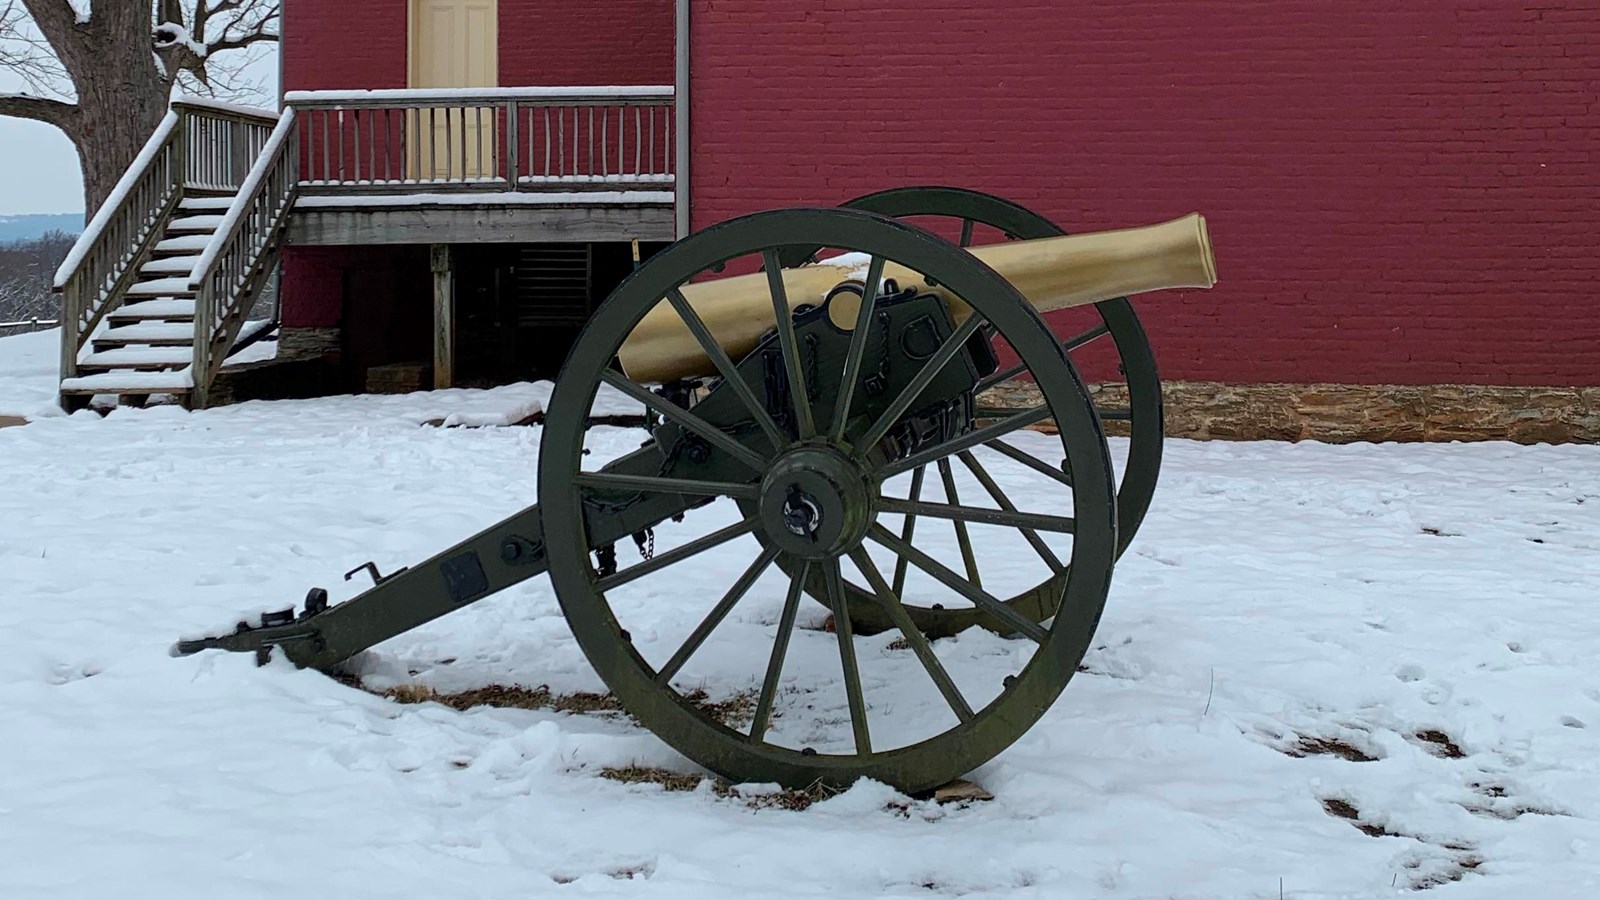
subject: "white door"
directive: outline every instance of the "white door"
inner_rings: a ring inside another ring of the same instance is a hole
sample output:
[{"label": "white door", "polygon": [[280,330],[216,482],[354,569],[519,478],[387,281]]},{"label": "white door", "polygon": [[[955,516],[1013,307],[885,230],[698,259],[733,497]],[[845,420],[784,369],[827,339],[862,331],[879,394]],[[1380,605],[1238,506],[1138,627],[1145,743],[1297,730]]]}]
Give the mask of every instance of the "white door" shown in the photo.
[{"label": "white door", "polygon": [[[409,86],[417,89],[495,87],[498,80],[497,0],[410,0]],[[499,171],[497,108],[462,104],[417,110],[410,114],[410,171],[413,178],[440,180],[466,180],[495,177]]]}]

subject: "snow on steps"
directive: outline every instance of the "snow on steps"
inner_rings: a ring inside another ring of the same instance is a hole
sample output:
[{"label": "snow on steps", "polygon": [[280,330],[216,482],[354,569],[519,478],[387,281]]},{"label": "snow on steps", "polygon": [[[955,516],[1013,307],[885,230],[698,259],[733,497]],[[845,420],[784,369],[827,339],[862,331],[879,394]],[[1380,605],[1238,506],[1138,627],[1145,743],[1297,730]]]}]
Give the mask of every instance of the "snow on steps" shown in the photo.
[{"label": "snow on steps", "polygon": [[141,275],[178,275],[187,276],[192,273],[195,265],[200,259],[199,255],[186,255],[182,256],[171,256],[152,260],[141,267],[139,271]]},{"label": "snow on steps", "polygon": [[154,250],[155,254],[160,255],[171,254],[196,255],[206,247],[210,239],[210,234],[187,234],[174,237],[165,238],[156,244]]},{"label": "snow on steps", "polygon": [[178,371],[154,372],[110,372],[64,379],[60,385],[61,392],[75,394],[107,394],[137,392],[164,393],[188,393],[193,387],[190,370],[186,368]]},{"label": "snow on steps", "polygon": [[169,277],[150,280],[136,284],[127,291],[126,297],[151,297],[170,298],[193,297],[194,291],[189,287],[189,277]]},{"label": "snow on steps", "polygon": [[173,320],[185,318],[192,320],[195,310],[195,303],[194,299],[178,298],[166,298],[147,300],[125,304],[109,314],[108,319],[114,324],[120,321],[158,319]]},{"label": "snow on steps", "polygon": [[180,201],[179,208],[186,211],[191,210],[208,210],[225,211],[230,207],[235,198],[233,195],[210,197],[188,197]]},{"label": "snow on steps", "polygon": [[188,365],[192,360],[193,352],[191,347],[133,347],[112,349],[92,353],[82,358],[79,363],[79,369],[142,368],[167,368]]},{"label": "snow on steps", "polygon": [[224,215],[198,215],[175,218],[168,223],[166,230],[168,235],[187,234],[212,234],[222,223]]},{"label": "snow on steps", "polygon": [[133,324],[110,328],[94,339],[97,345],[103,343],[149,343],[153,344],[177,342],[191,343],[193,338],[193,328],[191,323],[140,320]]}]

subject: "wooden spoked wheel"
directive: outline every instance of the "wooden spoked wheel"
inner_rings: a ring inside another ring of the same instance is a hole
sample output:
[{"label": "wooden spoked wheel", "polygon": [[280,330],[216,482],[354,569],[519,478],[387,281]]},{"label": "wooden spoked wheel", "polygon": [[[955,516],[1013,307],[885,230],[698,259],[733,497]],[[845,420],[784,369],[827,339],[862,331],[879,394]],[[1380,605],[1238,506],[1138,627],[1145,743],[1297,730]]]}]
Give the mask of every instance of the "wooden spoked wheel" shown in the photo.
[{"label": "wooden spoked wheel", "polygon": [[[1097,405],[1100,420],[1128,422],[1126,451],[1117,468],[1118,556],[1127,549],[1148,511],[1159,476],[1163,445],[1163,411],[1160,382],[1152,348],[1131,303],[1125,297],[1099,302],[1081,316],[1060,343],[1071,361],[1075,354],[1101,353],[1101,366],[1113,369],[1126,382],[1125,402]],[[933,225],[945,224],[962,248],[989,240],[1050,238],[1068,233],[1055,223],[1013,202],[988,194],[954,187],[922,186],[893,189],[859,197],[841,206]],[[972,455],[915,470],[910,491],[918,497],[940,493],[951,502],[964,491],[994,498],[999,485]],[[946,637],[976,625],[1003,630],[1006,624],[976,608],[937,608],[912,603],[907,610],[924,633]],[[1050,577],[1009,597],[1008,605],[1037,622],[1053,614],[1061,584]],[[1071,475],[1055,461],[1048,461],[1001,437],[985,446],[1055,481],[1064,495]],[[873,633],[894,627],[871,600],[869,586],[846,582],[853,624],[859,632]],[[960,524],[926,523],[921,528],[954,528],[959,556],[969,578],[981,582],[983,566],[968,530]],[[1031,375],[1019,359],[985,379],[987,388]],[[815,258],[819,248],[799,246],[788,248],[780,259],[785,268],[805,265]],[[1027,409],[990,406],[984,411],[999,418],[1024,413]],[[913,542],[919,525],[911,515],[902,537]],[[897,565],[892,585],[898,590],[903,586],[907,568]],[[819,599],[826,596],[819,582],[808,592]],[[1038,545],[1038,537],[1018,532],[1017,536]]]},{"label": "wooden spoked wheel", "polygon": [[[867,776],[915,793],[968,773],[1014,742],[1047,710],[1074,674],[1099,623],[1117,550],[1116,499],[1105,439],[1088,392],[1045,323],[1002,277],[952,243],[897,219],[839,208],[759,213],[710,228],[663,250],[624,282],[591,318],[569,356],[551,401],[540,447],[538,486],[549,571],[560,605],[584,653],[631,715],[685,756],[735,782],[840,785]],[[779,411],[745,384],[737,396],[747,428],[721,427],[695,411],[712,404],[698,391],[660,390],[631,381],[613,361],[630,333],[658,303],[673,307],[723,376],[709,397],[742,379],[681,293],[691,282],[761,266],[779,324],[767,347],[791,386]],[[1042,405],[975,428],[965,427],[898,456],[882,452],[883,438],[980,333],[1003,345],[1032,374]],[[900,372],[877,399],[881,413],[851,419],[853,385],[861,381],[863,353],[879,339],[877,286],[886,263],[902,265],[964,301],[972,314],[948,321],[915,370]],[[779,258],[795,246],[859,254],[867,275],[839,371],[819,372],[789,316]],[[913,516],[1036,536],[1055,561],[1034,592],[1045,616],[1034,616],[902,536]],[[991,445],[1047,417],[1059,426],[1055,434],[1028,433],[1029,457],[1060,459],[1049,513],[1020,509],[1013,503],[927,502],[907,488],[916,473],[998,456]],[[640,561],[616,568],[589,539],[588,516],[628,516],[662,494],[703,498],[678,521],[660,524]],[[615,391],[642,403],[679,435],[694,435],[695,452],[664,446],[656,475],[607,472],[607,461],[638,447],[637,432],[607,427],[596,411]],[[997,622],[1007,638],[984,630],[941,641],[916,624],[911,611],[937,605],[919,592],[940,593]],[[837,627],[831,632],[806,626],[799,598],[807,590],[825,599]],[[857,635],[847,608],[872,603],[893,632],[873,637]],[[820,400],[819,383],[843,399]]]}]

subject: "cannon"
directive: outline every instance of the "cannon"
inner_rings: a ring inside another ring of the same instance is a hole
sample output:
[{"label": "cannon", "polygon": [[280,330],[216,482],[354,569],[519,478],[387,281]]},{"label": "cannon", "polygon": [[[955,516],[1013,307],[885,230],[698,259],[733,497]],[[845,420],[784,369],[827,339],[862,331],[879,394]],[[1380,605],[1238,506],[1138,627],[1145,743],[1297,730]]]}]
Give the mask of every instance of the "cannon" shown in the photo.
[{"label": "cannon", "polygon": [[[331,671],[368,647],[545,572],[582,652],[628,713],[684,756],[733,782],[843,785],[868,776],[913,794],[964,776],[1011,745],[1049,709],[1081,664],[1104,607],[1114,565],[1146,515],[1159,471],[1162,421],[1159,380],[1147,340],[1125,294],[1215,283],[1210,237],[1200,215],[1142,228],[1075,236],[1016,204],[974,191],[935,187],[888,190],[834,208],[780,209],[731,220],[681,239],[645,261],[599,306],[571,349],[556,382],[540,435],[536,504],[423,561],[385,577],[369,564],[374,586],[341,604],[314,588],[302,606],[266,614],[223,635],[178,642],[177,654],[219,648]],[[1125,405],[1099,407],[1073,360],[1091,350],[1127,384]],[[1092,317],[1064,338],[1041,315],[1072,307]],[[1126,458],[1115,467],[1102,422],[1126,422]],[[708,699],[708,686],[743,691],[738,712]],[[993,388],[1022,384],[1020,405],[992,401]],[[630,423],[613,415],[620,399],[645,410]]]}]

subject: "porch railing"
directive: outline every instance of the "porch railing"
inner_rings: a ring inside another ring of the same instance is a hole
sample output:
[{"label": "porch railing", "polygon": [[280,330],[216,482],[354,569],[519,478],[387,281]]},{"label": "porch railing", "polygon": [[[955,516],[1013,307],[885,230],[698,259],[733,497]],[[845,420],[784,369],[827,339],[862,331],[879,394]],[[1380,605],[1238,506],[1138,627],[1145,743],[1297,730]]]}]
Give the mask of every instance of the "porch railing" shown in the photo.
[{"label": "porch railing", "polygon": [[495,192],[606,189],[670,189],[675,173],[673,88],[649,86],[292,92],[284,99],[299,115],[300,186],[305,194],[410,193],[418,190]]},{"label": "porch railing", "polygon": [[57,271],[53,288],[62,295],[62,379],[78,375],[78,355],[103,318],[116,308],[187,190],[224,192],[236,189],[250,168],[252,147],[269,133],[278,117],[274,113],[188,99],[176,101],[89,223]]},{"label": "porch railing", "polygon": [[196,262],[190,278],[189,288],[195,292],[195,323],[192,404],[198,408],[206,406],[206,392],[239,333],[248,311],[271,273],[278,256],[279,239],[288,221],[298,188],[299,158],[292,139],[297,125],[295,109],[286,109],[268,136],[255,148],[257,153],[221,223]]}]

